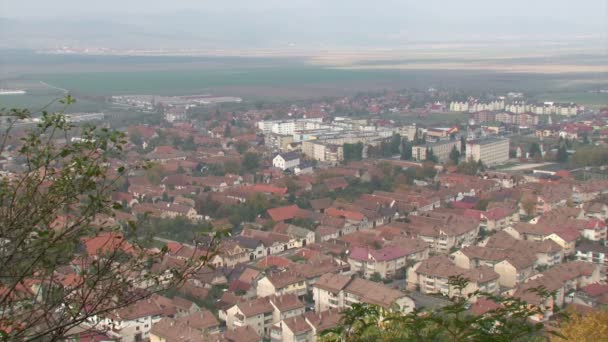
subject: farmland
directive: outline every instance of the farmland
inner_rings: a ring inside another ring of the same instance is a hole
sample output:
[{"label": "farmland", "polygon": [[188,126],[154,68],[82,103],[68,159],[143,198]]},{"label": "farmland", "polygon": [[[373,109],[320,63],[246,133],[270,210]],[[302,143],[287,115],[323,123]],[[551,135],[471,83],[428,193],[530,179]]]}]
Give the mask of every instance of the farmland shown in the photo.
[{"label": "farmland", "polygon": [[[493,91],[497,92],[518,91],[525,92],[541,100],[570,101],[592,104],[608,103],[607,94],[592,94],[587,91],[608,86],[608,73],[586,72],[542,73],[479,69],[445,68],[446,63],[463,63],[462,59],[435,59],[433,63],[426,65],[415,59],[399,60],[399,65],[408,64],[412,67],[391,67],[389,63],[381,68],[374,68],[374,58],[368,60],[371,66],[359,61],[354,62],[355,67],[344,67],[344,62],[332,64],[327,61],[318,64],[313,58],[295,57],[223,57],[119,56],[48,56],[14,52],[3,57],[3,68],[0,72],[0,87],[27,89],[29,95],[17,97],[0,97],[0,106],[27,104],[35,107],[61,95],[61,91],[40,85],[44,82],[53,87],[64,88],[91,107],[99,105],[101,97],[120,94],[151,94],[166,95],[199,94],[203,93],[240,96],[248,100],[266,100],[303,99],[327,96],[344,96],[363,91],[381,91],[387,89],[417,88],[424,89],[431,87],[476,92]],[[524,59],[522,63],[531,64],[530,59]]]}]

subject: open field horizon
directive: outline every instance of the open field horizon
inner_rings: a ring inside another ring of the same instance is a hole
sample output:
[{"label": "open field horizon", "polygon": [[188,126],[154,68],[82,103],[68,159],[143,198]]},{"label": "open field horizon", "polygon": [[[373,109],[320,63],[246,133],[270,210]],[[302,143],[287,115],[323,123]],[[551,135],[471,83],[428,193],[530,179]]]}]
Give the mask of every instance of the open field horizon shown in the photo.
[{"label": "open field horizon", "polygon": [[33,102],[42,103],[41,97],[62,95],[60,91],[48,87],[65,88],[75,96],[88,98],[124,94],[180,95],[205,93],[240,96],[248,100],[279,100],[316,98],[326,96],[344,96],[360,92],[413,88],[424,89],[431,87],[440,88],[500,92],[517,91],[546,96],[538,100],[557,101],[573,101],[593,105],[608,104],[608,95],[588,92],[608,88],[608,64],[601,54],[595,53],[556,55],[552,53],[533,53],[503,56],[492,54],[471,56],[461,50],[449,57],[444,50],[439,52],[421,51],[405,56],[400,51],[346,51],[325,55],[290,57],[256,55],[247,57],[231,56],[114,56],[73,54],[63,55],[49,55],[14,49],[0,57],[0,88],[24,88],[30,94],[23,96],[0,96],[0,106],[19,105],[39,96]]}]

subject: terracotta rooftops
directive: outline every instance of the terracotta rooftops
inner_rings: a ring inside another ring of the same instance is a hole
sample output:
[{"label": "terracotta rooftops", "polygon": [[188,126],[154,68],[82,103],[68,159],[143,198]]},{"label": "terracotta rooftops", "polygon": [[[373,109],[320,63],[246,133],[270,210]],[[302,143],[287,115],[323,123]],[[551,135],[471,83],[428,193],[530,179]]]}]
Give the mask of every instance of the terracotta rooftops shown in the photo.
[{"label": "terracotta rooftops", "polygon": [[331,292],[333,293],[337,293],[344,289],[349,282],[351,281],[351,277],[343,275],[327,273],[321,276],[316,282],[314,286]]}]

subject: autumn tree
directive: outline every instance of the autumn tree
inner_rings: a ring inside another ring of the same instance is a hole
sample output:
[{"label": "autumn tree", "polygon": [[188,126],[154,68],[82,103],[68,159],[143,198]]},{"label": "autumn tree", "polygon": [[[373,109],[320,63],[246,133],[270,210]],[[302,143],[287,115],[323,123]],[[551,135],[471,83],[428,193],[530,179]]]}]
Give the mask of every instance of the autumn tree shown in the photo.
[{"label": "autumn tree", "polygon": [[608,311],[604,310],[596,310],[584,314],[573,312],[569,313],[567,318],[560,326],[558,330],[562,336],[554,336],[551,338],[551,342],[573,341],[608,341]]},{"label": "autumn tree", "polygon": [[[0,115],[9,122],[0,136],[0,156],[9,150],[23,171],[16,173],[3,173],[0,177],[0,300],[0,340],[21,341],[64,341],[75,327],[90,329],[85,323],[92,317],[102,316],[146,298],[153,294],[181,284],[191,272],[197,271],[216,253],[218,237],[214,236],[204,244],[193,249],[201,258],[190,258],[160,271],[152,266],[161,262],[166,256],[167,248],[149,250],[134,233],[138,227],[131,221],[123,227],[115,223],[114,214],[122,205],[112,202],[111,195],[117,180],[128,172],[128,168],[117,163],[127,140],[122,133],[92,126],[75,128],[62,113],[43,112],[34,114],[27,110],[2,109]],[[21,139],[14,138],[15,125],[19,120],[34,117],[39,117],[38,124],[20,133]],[[62,102],[66,107],[75,101],[68,95]],[[77,139],[65,139],[76,132],[80,133]],[[195,251],[200,247],[206,252]]]}]

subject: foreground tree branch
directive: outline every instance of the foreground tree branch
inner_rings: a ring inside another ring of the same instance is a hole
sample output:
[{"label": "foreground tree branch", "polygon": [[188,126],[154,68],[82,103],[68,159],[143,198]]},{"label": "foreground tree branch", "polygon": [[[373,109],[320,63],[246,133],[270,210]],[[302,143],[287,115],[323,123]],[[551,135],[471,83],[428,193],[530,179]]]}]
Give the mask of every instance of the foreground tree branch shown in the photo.
[{"label": "foreground tree branch", "polygon": [[[217,252],[217,247],[223,233],[214,234],[194,250],[192,256],[177,266],[154,272],[152,265],[162,262],[168,248],[146,249],[136,237],[127,240],[128,231],[136,228],[132,221],[123,227],[113,219],[114,211],[120,209],[120,205],[111,201],[111,195],[117,180],[131,169],[143,168],[147,165],[127,165],[119,161],[126,141],[122,133],[92,126],[74,127],[63,113],[50,113],[45,110],[38,113],[15,109],[9,110],[1,109],[0,118],[8,119],[0,137],[0,158],[9,155],[21,164],[21,171],[0,173],[0,340],[23,341],[35,340],[54,341],[66,338],[70,330],[78,326],[88,329],[97,329],[91,319],[128,306],[151,295],[180,285],[192,274],[200,270]],[[21,138],[13,137],[19,120],[35,117],[40,119],[35,126],[24,130]],[[75,101],[68,95],[62,102],[66,108]]]}]

